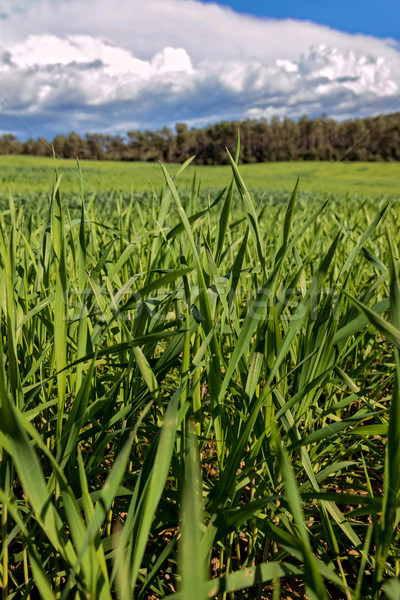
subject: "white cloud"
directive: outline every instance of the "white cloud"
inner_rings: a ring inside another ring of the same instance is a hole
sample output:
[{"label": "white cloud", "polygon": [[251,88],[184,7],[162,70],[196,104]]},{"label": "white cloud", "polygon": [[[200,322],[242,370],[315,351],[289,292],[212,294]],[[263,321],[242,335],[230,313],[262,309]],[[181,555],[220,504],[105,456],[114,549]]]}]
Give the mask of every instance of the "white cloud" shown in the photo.
[{"label": "white cloud", "polygon": [[40,134],[51,135],[60,131],[112,130],[123,131],[131,127],[156,127],[181,121],[204,123],[226,118],[315,115],[325,112],[336,118],[367,115],[389,110],[398,98],[400,87],[400,50],[394,41],[343,33],[308,22],[250,18],[213,4],[204,5],[194,0],[39,0],[27,3],[7,0],[2,11],[5,18],[0,20],[0,95],[10,108],[0,106],[0,128],[17,129],[24,135],[22,126],[17,127],[14,110]]}]

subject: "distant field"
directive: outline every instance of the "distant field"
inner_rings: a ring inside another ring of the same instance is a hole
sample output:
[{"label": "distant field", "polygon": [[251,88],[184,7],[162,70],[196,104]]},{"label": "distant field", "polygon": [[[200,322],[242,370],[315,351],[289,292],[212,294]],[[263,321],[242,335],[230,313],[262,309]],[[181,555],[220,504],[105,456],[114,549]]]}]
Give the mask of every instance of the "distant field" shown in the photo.
[{"label": "distant field", "polygon": [[[337,164],[326,162],[283,162],[246,165],[241,165],[241,172],[249,188],[266,191],[273,190],[292,189],[298,174],[302,175],[302,192],[314,191],[335,194],[346,194],[367,196],[398,195],[400,190],[400,163],[343,163]],[[81,161],[87,191],[99,192],[116,191],[139,191],[149,189],[149,179],[156,188],[164,183],[160,166],[154,163],[140,163],[100,161]],[[50,191],[54,167],[54,159],[32,157],[0,156],[0,193],[11,192],[18,195],[34,192]],[[227,185],[231,178],[230,166],[209,167],[205,166],[194,166],[187,169],[180,178],[180,186],[190,185],[195,171],[202,183],[202,189],[221,188],[221,185]],[[63,192],[78,192],[79,188],[75,160],[60,160],[57,164],[60,172],[63,176]],[[179,166],[169,165],[169,169],[172,174]]]}]

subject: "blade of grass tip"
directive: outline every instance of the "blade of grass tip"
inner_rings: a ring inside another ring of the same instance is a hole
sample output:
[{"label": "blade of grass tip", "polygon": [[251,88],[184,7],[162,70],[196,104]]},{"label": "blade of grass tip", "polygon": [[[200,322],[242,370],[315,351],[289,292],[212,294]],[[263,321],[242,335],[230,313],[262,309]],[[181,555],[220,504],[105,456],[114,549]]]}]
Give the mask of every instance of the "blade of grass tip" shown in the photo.
[{"label": "blade of grass tip", "polygon": [[159,393],[158,384],[157,380],[143,352],[140,347],[134,346],[132,350],[134,354],[136,362],[142,376],[151,394],[157,402]]},{"label": "blade of grass tip", "polygon": [[[218,195],[216,199],[212,203],[210,206],[188,217],[188,220],[191,225],[197,221],[203,216],[209,213],[212,208],[218,204],[226,192],[226,188],[224,188]],[[167,233],[166,237],[167,241],[176,236],[180,233],[184,231],[184,224],[181,222],[176,225]]]},{"label": "blade of grass tip", "polygon": [[53,198],[54,190],[51,198],[46,222],[44,228],[42,241],[40,261],[42,278],[42,285],[45,290],[48,290],[49,286],[50,273],[51,253],[51,226],[53,210]]},{"label": "blade of grass tip", "polygon": [[205,589],[206,577],[204,558],[200,550],[200,529],[203,523],[202,489],[199,453],[195,435],[192,430],[193,426],[189,422],[187,445],[188,456],[185,462],[185,477],[182,508],[182,533],[179,557],[179,561],[181,576],[181,590],[182,598],[186,600],[206,600],[207,594]]},{"label": "blade of grass tip", "polygon": [[79,234],[78,247],[78,284],[79,292],[81,293],[84,291],[86,279],[86,272],[85,272],[87,260],[87,251],[85,223],[86,216],[85,213],[84,197],[83,182],[83,177],[79,161],[78,162],[78,166],[79,178],[81,194],[81,209]]},{"label": "blade of grass tip", "polygon": [[246,252],[249,233],[249,227],[247,226],[244,234],[242,240],[240,247],[232,266],[231,271],[231,275],[232,279],[230,292],[228,296],[230,308],[234,309],[234,301],[237,297],[236,291],[239,283],[243,265],[244,260]]},{"label": "blade of grass tip", "polygon": [[328,600],[328,596],[320,574],[316,564],[316,559],[312,551],[309,535],[304,519],[300,496],[297,485],[295,476],[287,454],[282,442],[279,437],[273,422],[271,424],[271,430],[274,440],[283,480],[285,485],[288,504],[298,529],[299,536],[302,543],[304,564],[305,570],[304,577],[310,600]]},{"label": "blade of grass tip", "polygon": [[92,380],[95,366],[95,359],[93,359],[90,364],[87,372],[74,399],[74,401],[64,428],[64,434],[59,449],[57,457],[63,471],[66,464],[74,454],[76,446],[76,441],[81,430],[86,421],[85,416],[90,397]]},{"label": "blade of grass tip", "polygon": [[[224,203],[219,221],[218,230],[218,236],[217,247],[215,255],[215,262],[218,268],[220,263],[222,251],[225,241],[225,237],[229,221],[229,217],[231,212],[231,208],[233,195],[234,180],[233,178],[229,188],[228,193]],[[240,132],[238,129],[237,136],[237,141],[235,155],[235,162],[238,166],[240,151]]]},{"label": "blade of grass tip", "polygon": [[173,178],[173,181],[175,181],[182,173],[191,163],[195,158],[195,155],[194,155],[190,157],[182,164]]},{"label": "blade of grass tip", "polygon": [[[332,345],[341,345],[353,334],[358,332],[369,325],[369,321],[367,317],[362,313],[336,331],[332,341]],[[370,310],[371,310],[377,314],[381,314],[390,308],[390,300],[391,299],[387,298],[373,305]]]},{"label": "blade of grass tip", "polygon": [[189,198],[188,209],[188,214],[191,215],[195,213],[197,205],[197,201],[200,190],[201,182],[197,183],[197,177],[196,170],[193,175],[191,189]]},{"label": "blade of grass tip", "polygon": [[[389,427],[386,447],[384,485],[382,517],[382,531],[377,554],[376,584],[380,585],[383,578],[385,563],[399,519],[397,512],[397,503],[400,487],[400,349],[396,346],[394,350],[395,360],[395,377],[389,415]],[[400,327],[400,288],[397,270],[395,266],[394,255],[395,255],[393,243],[388,232],[387,237],[389,249],[388,257],[391,276],[390,287],[391,317],[393,326],[399,331]]]},{"label": "blade of grass tip", "polygon": [[377,227],[379,223],[382,219],[389,205],[390,204],[386,204],[383,209],[379,212],[367,229],[366,229],[356,245],[353,249],[348,256],[346,261],[342,268],[338,277],[338,281],[344,273],[353,265],[355,259],[358,254],[363,248],[365,244],[371,236]]},{"label": "blade of grass tip", "polygon": [[368,322],[381,332],[397,349],[400,349],[400,328],[396,327],[391,323],[387,321],[376,312],[368,307],[362,302],[341,288],[337,288],[340,292],[346,295],[349,299],[366,318]]},{"label": "blade of grass tip", "polygon": [[[167,170],[164,165],[160,163],[166,181],[176,205],[180,218],[182,221],[186,234],[187,235],[191,245],[194,258],[200,274],[199,276],[204,279],[202,273],[202,268],[201,263],[196,244],[194,238],[192,229],[188,218],[183,208],[182,204],[175,186]],[[204,285],[205,288],[205,282]]]},{"label": "blade of grass tip", "polygon": [[221,259],[222,252],[225,242],[225,237],[229,221],[229,217],[231,212],[231,208],[233,195],[233,180],[229,187],[228,191],[221,213],[218,226],[218,235],[216,251],[215,258],[215,262],[218,267]]},{"label": "blade of grass tip", "polygon": [[276,255],[274,263],[275,263],[275,266],[284,254],[287,248],[290,230],[297,198],[300,181],[301,176],[299,174],[289,202],[286,211],[283,224],[280,236],[280,243],[279,248]]},{"label": "blade of grass tip", "polygon": [[79,158],[76,159],[77,164],[78,176],[80,192],[81,198],[83,202],[84,199],[84,192],[83,175]]},{"label": "blade of grass tip", "polygon": [[235,152],[235,162],[237,166],[239,164],[240,152],[240,140],[241,142],[240,134],[240,130],[238,127],[237,134],[237,140]]},{"label": "blade of grass tip", "polygon": [[56,439],[61,441],[64,406],[65,402],[66,380],[67,372],[64,370],[67,365],[67,307],[66,303],[67,285],[67,275],[65,249],[65,241],[63,215],[60,192],[59,190],[60,178],[58,176],[53,197],[53,215],[51,229],[53,247],[55,258],[56,282],[56,290],[54,316],[54,352],[56,369],[58,373],[57,380],[57,391],[58,399]]},{"label": "blade of grass tip", "polygon": [[[168,188],[166,190],[161,192],[157,223],[162,232],[168,214],[171,201],[171,194]],[[152,263],[153,261],[158,249],[162,246],[162,240],[161,236],[155,236],[153,240],[151,255]]]},{"label": "blade of grass tip", "polygon": [[263,248],[262,237],[253,201],[241,176],[237,164],[227,149],[228,156],[232,169],[236,185],[238,189],[244,205],[250,225],[250,227],[254,243],[256,247],[261,267],[265,277],[266,271],[265,254]]},{"label": "blade of grass tip", "polygon": [[[79,161],[77,161],[81,194],[81,210],[79,234],[78,245],[78,293],[80,296],[78,303],[81,297],[83,299],[87,283],[87,276],[86,272],[87,260],[86,233],[85,228],[85,210],[84,201],[83,178],[81,167]],[[87,320],[87,310],[86,305],[82,302],[77,335],[77,347],[76,360],[84,356],[86,351],[88,331]],[[77,365],[75,381],[75,391],[79,390],[82,380],[83,364]]]}]

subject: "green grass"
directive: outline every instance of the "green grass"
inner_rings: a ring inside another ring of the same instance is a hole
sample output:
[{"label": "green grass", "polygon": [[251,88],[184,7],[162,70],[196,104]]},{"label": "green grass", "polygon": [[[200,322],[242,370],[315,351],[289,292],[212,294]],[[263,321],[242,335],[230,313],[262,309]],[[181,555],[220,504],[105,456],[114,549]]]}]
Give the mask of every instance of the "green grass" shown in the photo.
[{"label": "green grass", "polygon": [[[361,200],[352,194],[327,201],[327,195],[280,191],[249,193],[243,169],[231,158],[228,187],[217,192],[179,191],[190,166],[172,178],[168,168],[157,167],[163,179],[163,189],[131,197],[103,191],[100,199],[86,190],[79,167],[76,171],[78,195],[56,177],[47,202],[42,188],[36,198],[17,188],[15,200],[0,196],[0,497],[1,523],[0,578],[3,599],[149,599],[169,597],[174,600],[282,598],[367,600],[399,598],[400,380],[400,311],[398,199],[388,206],[380,195]],[[136,165],[92,164],[100,170],[135,169]]]},{"label": "green grass", "polygon": [[[302,175],[302,192],[314,191],[326,193],[345,194],[373,197],[386,195],[393,196],[399,193],[400,167],[399,163],[341,163],[337,164],[326,162],[284,162],[263,164],[243,165],[241,171],[250,189],[257,190],[291,190],[299,174]],[[82,167],[87,188],[101,194],[110,191],[124,192],[149,190],[149,180],[157,189],[163,182],[162,173],[158,165],[153,163],[141,163],[82,161]],[[54,169],[53,159],[48,158],[0,156],[0,193],[25,194],[43,192],[48,186],[48,182]],[[182,175],[179,181],[182,186],[190,185],[195,171],[204,189],[219,189],[230,182],[230,166],[207,167],[203,166],[191,166]],[[63,187],[64,193],[76,192],[80,189],[74,160],[62,160],[58,165],[59,172],[63,175]],[[169,165],[169,169],[172,174],[178,170],[178,165]]]}]

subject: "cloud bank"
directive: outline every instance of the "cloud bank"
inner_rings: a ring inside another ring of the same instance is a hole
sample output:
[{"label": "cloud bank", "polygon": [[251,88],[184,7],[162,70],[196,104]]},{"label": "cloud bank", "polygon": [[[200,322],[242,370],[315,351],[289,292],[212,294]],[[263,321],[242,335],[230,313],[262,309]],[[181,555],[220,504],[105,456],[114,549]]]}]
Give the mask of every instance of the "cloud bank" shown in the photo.
[{"label": "cloud bank", "polygon": [[36,134],[49,136],[74,130],[81,134],[88,131],[123,132],[129,129],[161,127],[183,121],[196,126],[224,119],[287,116],[295,118],[305,114],[316,116],[324,112],[336,119],[370,115],[400,108],[400,47],[394,40],[382,40],[369,36],[351,35],[305,21],[261,19],[240,15],[229,9],[192,0],[87,0],[35,0],[29,3],[12,1],[4,4],[0,17],[0,131],[14,131],[24,138]]}]

